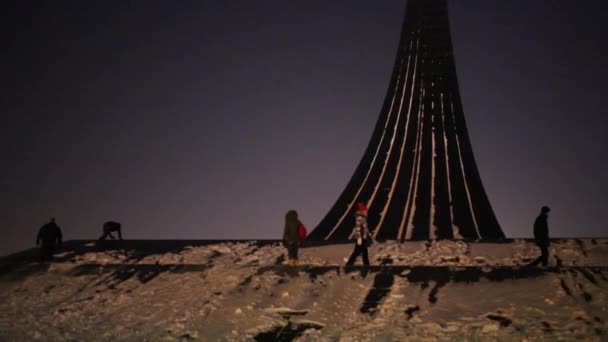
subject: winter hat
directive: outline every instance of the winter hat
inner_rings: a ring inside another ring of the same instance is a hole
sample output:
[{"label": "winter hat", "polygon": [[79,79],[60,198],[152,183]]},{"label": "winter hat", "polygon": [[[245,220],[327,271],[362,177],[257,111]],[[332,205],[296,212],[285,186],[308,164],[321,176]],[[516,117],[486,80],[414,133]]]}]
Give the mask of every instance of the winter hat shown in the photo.
[{"label": "winter hat", "polygon": [[358,209],[355,215],[360,215],[366,217],[367,217],[367,208],[365,204],[360,202],[357,204],[358,208]]}]

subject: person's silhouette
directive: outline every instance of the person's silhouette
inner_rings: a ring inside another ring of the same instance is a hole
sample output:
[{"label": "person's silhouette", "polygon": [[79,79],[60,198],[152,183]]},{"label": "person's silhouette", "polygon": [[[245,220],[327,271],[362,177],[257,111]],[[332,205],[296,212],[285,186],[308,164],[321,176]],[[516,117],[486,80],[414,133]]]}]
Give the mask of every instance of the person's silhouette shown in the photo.
[{"label": "person's silhouette", "polygon": [[55,218],[51,218],[50,222],[43,225],[39,230],[36,240],[36,246],[41,244],[40,251],[40,261],[51,261],[56,247],[61,247],[62,243],[62,233],[60,227],[55,223]]},{"label": "person's silhouette", "polygon": [[115,237],[111,234],[115,231],[118,235],[118,239],[122,240],[121,228],[121,224],[118,222],[110,221],[103,223],[103,233],[99,240],[105,240],[107,236],[108,237],[112,238],[110,239],[115,239]]},{"label": "person's silhouette", "polygon": [[288,252],[288,259],[287,264],[293,266],[298,265],[298,253],[299,247],[304,237],[300,235],[300,230],[305,228],[303,224],[299,221],[297,212],[294,210],[289,210],[286,215],[285,219],[285,223],[283,237],[283,245],[287,248]]},{"label": "person's silhouette", "polygon": [[548,266],[549,251],[550,239],[549,241],[548,218],[548,213],[550,212],[550,208],[546,206],[542,206],[540,215],[536,219],[534,223],[534,231],[535,243],[540,249],[541,254],[536,260],[532,262],[532,265],[537,265],[541,262],[543,266]]}]

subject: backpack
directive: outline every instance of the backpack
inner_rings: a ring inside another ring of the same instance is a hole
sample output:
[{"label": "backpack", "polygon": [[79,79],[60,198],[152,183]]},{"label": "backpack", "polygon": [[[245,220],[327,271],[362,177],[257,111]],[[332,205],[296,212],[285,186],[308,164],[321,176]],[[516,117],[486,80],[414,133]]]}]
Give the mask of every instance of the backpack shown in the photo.
[{"label": "backpack", "polygon": [[300,224],[298,228],[298,236],[300,240],[301,241],[305,239],[307,235],[307,231],[304,225],[302,224]]}]

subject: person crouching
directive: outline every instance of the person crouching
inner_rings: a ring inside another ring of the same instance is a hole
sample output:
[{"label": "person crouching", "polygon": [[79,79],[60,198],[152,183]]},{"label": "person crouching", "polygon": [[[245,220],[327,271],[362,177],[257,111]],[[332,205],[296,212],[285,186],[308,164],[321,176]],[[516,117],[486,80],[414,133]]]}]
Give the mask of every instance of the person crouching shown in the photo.
[{"label": "person crouching", "polygon": [[116,238],[111,233],[116,232],[118,236],[119,240],[124,240],[122,239],[121,228],[121,223],[112,221],[108,221],[103,224],[102,230],[103,228],[103,233],[101,237],[97,240],[104,240],[108,237],[112,240]]},{"label": "person crouching", "polygon": [[362,203],[358,203],[358,209],[355,215],[355,226],[352,235],[356,242],[354,249],[351,255],[346,264],[347,266],[351,266],[354,262],[358,255],[361,255],[363,260],[363,264],[367,266],[369,265],[368,252],[368,247],[372,241],[372,237],[367,227],[367,210],[366,206]]}]

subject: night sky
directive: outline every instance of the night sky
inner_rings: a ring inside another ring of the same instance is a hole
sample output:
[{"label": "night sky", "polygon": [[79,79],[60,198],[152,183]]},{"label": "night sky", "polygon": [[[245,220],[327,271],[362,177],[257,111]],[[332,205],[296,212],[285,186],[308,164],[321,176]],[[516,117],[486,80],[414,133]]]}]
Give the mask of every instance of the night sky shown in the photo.
[{"label": "night sky", "polygon": [[[310,230],[323,218],[350,179],[368,143],[382,105],[395,58],[405,5],[405,0],[362,1],[269,1],[15,1],[3,4],[2,95],[0,206],[2,234],[0,256],[33,246],[38,228],[54,215],[67,240],[98,238],[103,221],[114,220],[123,223],[123,236],[136,239],[170,239],[281,238],[285,212],[293,207]],[[466,120],[481,178],[501,226],[508,237],[531,237],[532,223],[542,205],[551,206],[549,227],[553,237],[607,236],[608,188],[606,81],[608,76],[604,1],[519,1],[451,0],[449,5],[457,71]]]}]

